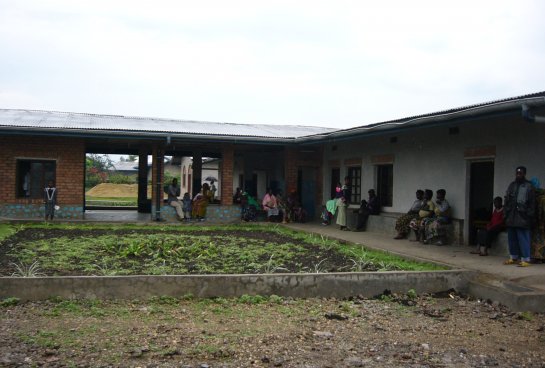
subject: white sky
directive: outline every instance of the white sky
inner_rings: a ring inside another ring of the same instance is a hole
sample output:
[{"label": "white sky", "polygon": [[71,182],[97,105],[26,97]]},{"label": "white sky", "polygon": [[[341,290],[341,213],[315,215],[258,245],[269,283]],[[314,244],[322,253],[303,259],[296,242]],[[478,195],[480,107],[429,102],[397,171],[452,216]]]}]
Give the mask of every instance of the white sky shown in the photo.
[{"label": "white sky", "polygon": [[36,109],[239,123],[294,124],[345,128],[442,110],[545,90],[545,0],[376,1],[257,1],[215,1],[25,0],[0,0],[0,108]]}]

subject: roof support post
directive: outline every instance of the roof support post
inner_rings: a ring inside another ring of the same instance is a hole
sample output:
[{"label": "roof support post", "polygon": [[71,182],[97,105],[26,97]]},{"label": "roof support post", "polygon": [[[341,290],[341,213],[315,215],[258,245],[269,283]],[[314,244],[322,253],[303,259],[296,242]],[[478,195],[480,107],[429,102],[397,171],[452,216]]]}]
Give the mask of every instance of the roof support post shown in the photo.
[{"label": "roof support post", "polygon": [[199,149],[193,152],[193,158],[192,169],[193,173],[192,180],[192,198],[201,191],[202,183],[202,153]]},{"label": "roof support post", "polygon": [[222,159],[220,163],[220,167],[221,195],[221,205],[233,205],[233,181],[234,159],[234,149],[233,145],[229,144],[228,146],[227,144],[222,146]]},{"label": "roof support post", "polygon": [[148,153],[149,153],[147,148],[141,147],[139,150],[138,175],[137,177],[138,187],[138,212],[143,213],[150,213],[151,209],[150,207],[151,203],[148,201],[147,194],[148,170]]},{"label": "roof support post", "polygon": [[163,185],[164,155],[164,151],[158,147],[154,147],[153,152],[153,164],[152,168],[153,176],[152,180],[153,182],[152,189],[153,187],[152,199],[155,204],[155,212],[153,215],[153,219],[156,221],[162,221],[161,214],[161,208],[163,200]]}]

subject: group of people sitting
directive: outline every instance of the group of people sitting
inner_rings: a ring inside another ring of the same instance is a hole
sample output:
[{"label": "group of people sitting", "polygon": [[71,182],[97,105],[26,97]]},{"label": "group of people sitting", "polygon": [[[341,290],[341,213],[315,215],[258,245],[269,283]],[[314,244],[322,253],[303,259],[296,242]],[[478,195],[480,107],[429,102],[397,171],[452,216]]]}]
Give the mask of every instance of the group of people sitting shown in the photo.
[{"label": "group of people sitting", "polygon": [[297,192],[291,191],[286,200],[282,197],[281,191],[274,195],[272,188],[267,188],[267,191],[260,204],[253,196],[246,192],[242,192],[238,187],[232,201],[241,205],[241,216],[243,221],[256,221],[260,212],[265,212],[267,221],[287,223],[290,222],[305,222],[306,218],[306,213],[299,202]]},{"label": "group of people sitting", "polygon": [[[349,178],[347,177],[343,186],[339,181],[335,189],[335,196],[322,207],[321,220],[322,218],[322,225],[329,225],[337,212],[337,225],[339,225],[341,230],[348,230],[346,212],[351,196],[351,192],[349,184]],[[358,212],[356,227],[354,230],[359,231],[364,231],[366,227],[367,221],[370,215],[378,215],[380,212],[380,201],[374,189],[370,189],[368,192],[368,199],[361,200]]]},{"label": "group of people sitting", "polygon": [[187,191],[181,200],[177,199],[180,195],[180,189],[176,178],[173,178],[171,184],[164,190],[168,195],[167,203],[175,209],[177,217],[179,221],[188,221],[192,220],[203,221],[205,220],[208,204],[212,202],[214,198],[214,191],[211,190],[209,183],[203,183],[200,191],[192,199]]},{"label": "group of people sitting", "polygon": [[451,208],[449,203],[446,199],[446,192],[443,188],[436,191],[436,198],[434,202],[433,197],[433,191],[429,189],[423,190],[417,190],[415,200],[409,211],[397,219],[395,227],[397,234],[394,239],[403,239],[407,237],[412,229],[415,234],[415,241],[419,241],[425,244],[435,242],[436,245],[443,245],[445,242],[446,233],[444,225],[450,224],[451,220]]}]

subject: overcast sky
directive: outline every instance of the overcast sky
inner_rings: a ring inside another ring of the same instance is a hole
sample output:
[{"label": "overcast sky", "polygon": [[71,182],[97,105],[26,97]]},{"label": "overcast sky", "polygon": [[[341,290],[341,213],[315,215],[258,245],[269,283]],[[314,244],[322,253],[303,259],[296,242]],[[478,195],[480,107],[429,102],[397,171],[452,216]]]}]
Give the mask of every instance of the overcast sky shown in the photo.
[{"label": "overcast sky", "polygon": [[0,0],[0,108],[37,109],[237,123],[292,124],[346,128],[526,94],[545,90],[545,0],[376,1],[236,1],[132,1],[109,0],[77,1]]}]

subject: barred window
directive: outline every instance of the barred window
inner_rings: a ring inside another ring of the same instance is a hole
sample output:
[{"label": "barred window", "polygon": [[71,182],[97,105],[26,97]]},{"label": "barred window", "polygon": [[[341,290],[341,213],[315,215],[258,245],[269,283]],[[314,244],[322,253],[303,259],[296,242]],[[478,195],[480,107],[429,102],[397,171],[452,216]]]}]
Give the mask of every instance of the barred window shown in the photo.
[{"label": "barred window", "polygon": [[348,167],[348,176],[350,180],[351,190],[351,194],[350,203],[360,204],[361,199],[361,167]]}]

